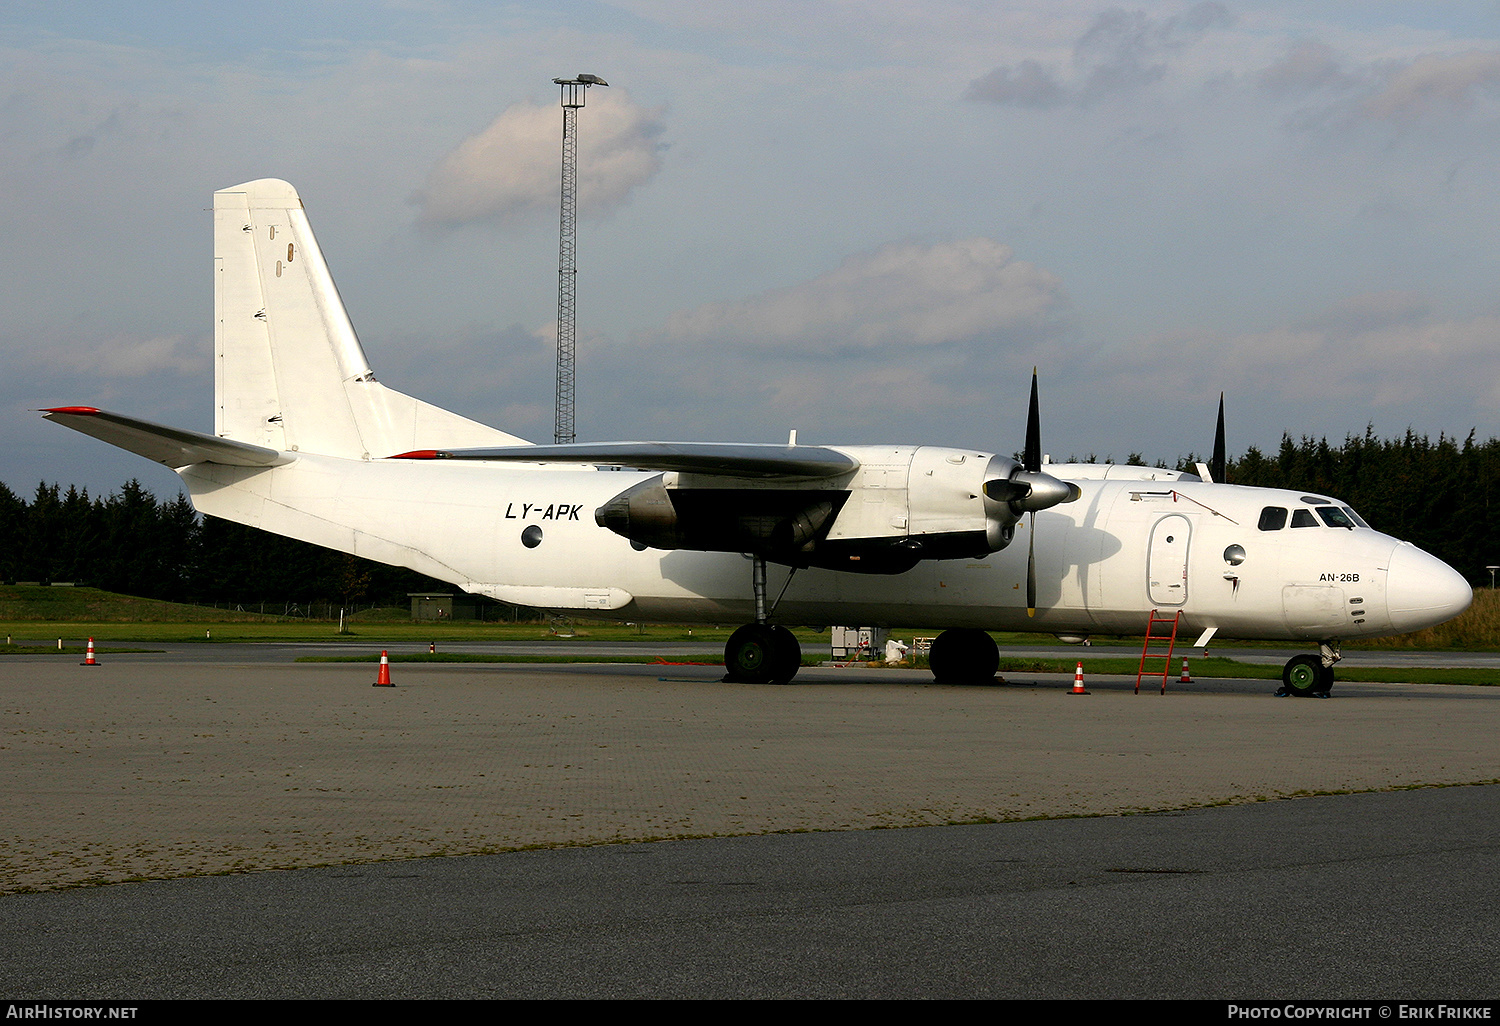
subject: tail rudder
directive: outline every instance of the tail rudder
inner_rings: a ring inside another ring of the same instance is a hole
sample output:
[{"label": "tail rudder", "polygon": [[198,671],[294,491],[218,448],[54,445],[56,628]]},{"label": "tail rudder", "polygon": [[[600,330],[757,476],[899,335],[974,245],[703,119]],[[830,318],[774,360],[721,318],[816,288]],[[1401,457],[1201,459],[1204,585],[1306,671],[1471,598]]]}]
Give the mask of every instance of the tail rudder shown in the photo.
[{"label": "tail rudder", "polygon": [[300,197],[292,186],[278,179],[261,179],[215,193],[215,428],[217,435],[284,451],[301,451],[357,459],[379,458],[421,447],[526,444],[519,438],[422,402],[380,384],[372,372],[308,222]]}]

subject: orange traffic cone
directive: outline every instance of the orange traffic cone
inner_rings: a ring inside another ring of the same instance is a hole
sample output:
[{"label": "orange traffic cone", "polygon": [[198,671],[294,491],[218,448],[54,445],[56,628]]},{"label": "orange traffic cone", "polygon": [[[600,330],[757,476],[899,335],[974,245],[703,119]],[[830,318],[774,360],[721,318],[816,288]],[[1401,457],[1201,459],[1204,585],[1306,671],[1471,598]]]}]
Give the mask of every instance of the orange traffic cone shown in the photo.
[{"label": "orange traffic cone", "polygon": [[388,655],[387,651],[383,650],[381,657],[377,680],[372,686],[383,687],[390,687],[394,686],[391,680]]},{"label": "orange traffic cone", "polygon": [[1081,661],[1076,664],[1075,677],[1073,687],[1069,694],[1074,695],[1088,695],[1092,693],[1084,688],[1083,673]]},{"label": "orange traffic cone", "polygon": [[1189,671],[1189,666],[1188,659],[1184,656],[1182,663],[1182,672],[1178,683],[1190,684],[1193,683]]},{"label": "orange traffic cone", "polygon": [[86,660],[79,665],[88,666],[96,666],[101,664],[96,660],[95,653],[94,641],[91,636],[87,641],[86,656]]}]

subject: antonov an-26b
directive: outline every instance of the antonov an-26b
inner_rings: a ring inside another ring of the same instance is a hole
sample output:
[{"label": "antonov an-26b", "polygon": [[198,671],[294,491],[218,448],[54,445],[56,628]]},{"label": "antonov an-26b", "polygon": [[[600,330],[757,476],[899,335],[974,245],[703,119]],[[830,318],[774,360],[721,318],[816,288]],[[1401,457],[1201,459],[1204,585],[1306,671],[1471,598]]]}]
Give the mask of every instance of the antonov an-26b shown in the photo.
[{"label": "antonov an-26b", "polygon": [[725,647],[728,676],[746,682],[787,682],[796,674],[801,652],[786,624],[934,625],[946,627],[931,646],[930,665],[939,680],[990,680],[999,658],[990,630],[1050,632],[1068,638],[1143,634],[1150,614],[1178,615],[1185,637],[1296,640],[1320,651],[1291,659],[1283,675],[1290,693],[1326,696],[1342,640],[1413,631],[1445,621],[1468,607],[1473,592],[1457,572],[1430,554],[1369,527],[1351,507],[1331,496],[1227,485],[1220,467],[1194,475],[1151,468],[1042,462],[1034,380],[1024,461],[958,447],[640,442],[540,446],[414,399],[376,381],[293,188],[281,180],[258,180],[214,194],[215,431],[209,436],[85,407],[50,408],[47,418],[174,468],[200,512],[423,573],[504,602],[600,619],[741,623]]}]

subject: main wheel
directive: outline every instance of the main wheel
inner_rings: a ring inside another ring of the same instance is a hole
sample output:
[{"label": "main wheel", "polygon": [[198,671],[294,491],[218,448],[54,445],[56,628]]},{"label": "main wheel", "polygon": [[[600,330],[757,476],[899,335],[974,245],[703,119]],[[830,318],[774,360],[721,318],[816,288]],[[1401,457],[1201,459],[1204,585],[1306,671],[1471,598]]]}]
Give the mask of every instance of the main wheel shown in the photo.
[{"label": "main wheel", "polygon": [[792,679],[800,666],[800,646],[789,630],[778,625],[750,624],[741,627],[732,634],[725,647],[726,679],[733,681],[756,684],[785,683]]},{"label": "main wheel", "polygon": [[994,678],[998,668],[999,656],[998,647],[987,633],[978,629],[960,628],[944,631],[933,641],[929,654],[929,665],[936,680],[941,683],[990,683]]},{"label": "main wheel", "polygon": [[772,680],[775,683],[790,683],[800,669],[801,663],[801,654],[800,645],[796,638],[788,628],[778,625],[772,625],[771,630],[775,652]]},{"label": "main wheel", "polygon": [[1332,684],[1333,675],[1332,668],[1324,666],[1321,657],[1303,654],[1294,657],[1285,664],[1283,671],[1283,681],[1288,693],[1300,697],[1308,697],[1320,694],[1326,695]]}]

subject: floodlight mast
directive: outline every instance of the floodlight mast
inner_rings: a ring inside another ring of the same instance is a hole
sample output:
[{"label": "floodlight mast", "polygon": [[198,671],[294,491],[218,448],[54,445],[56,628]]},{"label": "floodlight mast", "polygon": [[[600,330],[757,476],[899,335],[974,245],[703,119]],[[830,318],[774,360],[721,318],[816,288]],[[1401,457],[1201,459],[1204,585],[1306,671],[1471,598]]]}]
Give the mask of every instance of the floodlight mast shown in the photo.
[{"label": "floodlight mast", "polygon": [[560,86],[563,126],[560,207],[559,286],[557,337],[557,376],[554,441],[559,444],[570,444],[576,440],[574,424],[576,336],[576,270],[575,253],[577,130],[577,111],[585,105],[587,87],[592,85],[607,86],[607,82],[595,75],[580,74],[574,79],[553,79]]}]

